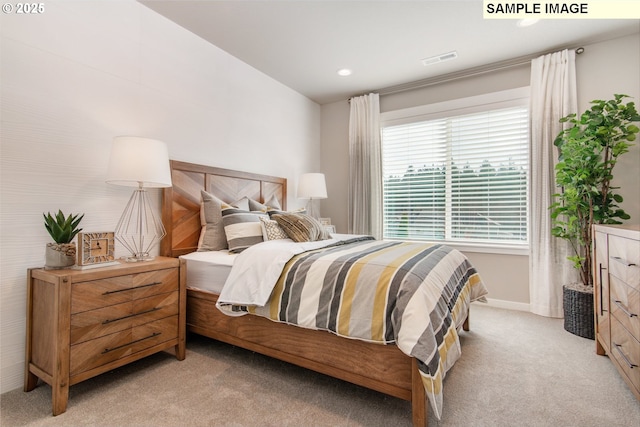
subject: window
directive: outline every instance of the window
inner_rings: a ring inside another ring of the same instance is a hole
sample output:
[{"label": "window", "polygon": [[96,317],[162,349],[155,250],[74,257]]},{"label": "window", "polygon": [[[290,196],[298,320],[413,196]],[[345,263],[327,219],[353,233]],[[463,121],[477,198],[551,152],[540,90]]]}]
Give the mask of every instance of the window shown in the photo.
[{"label": "window", "polygon": [[[521,90],[508,92],[488,97],[477,97],[456,102],[453,109],[449,103],[428,107],[435,111],[416,115],[416,110],[393,112],[393,117],[382,115],[383,192],[384,238],[519,246],[527,244],[528,141],[528,98],[521,96]],[[496,101],[496,97],[509,99]]]}]

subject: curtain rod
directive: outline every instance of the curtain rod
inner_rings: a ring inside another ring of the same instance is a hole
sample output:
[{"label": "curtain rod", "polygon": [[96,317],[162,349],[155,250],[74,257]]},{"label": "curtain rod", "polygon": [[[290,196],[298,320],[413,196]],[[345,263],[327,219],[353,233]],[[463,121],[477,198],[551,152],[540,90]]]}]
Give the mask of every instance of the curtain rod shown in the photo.
[{"label": "curtain rod", "polygon": [[[465,78],[472,77],[492,72],[515,67],[530,63],[531,60],[546,54],[550,52],[532,54],[512,59],[497,62],[460,71],[407,83],[392,86],[380,89],[376,91],[367,91],[367,93],[376,92],[381,96],[388,95],[421,88]],[[577,54],[581,54],[586,50],[582,47],[573,48]],[[354,95],[352,98],[360,95]]]}]

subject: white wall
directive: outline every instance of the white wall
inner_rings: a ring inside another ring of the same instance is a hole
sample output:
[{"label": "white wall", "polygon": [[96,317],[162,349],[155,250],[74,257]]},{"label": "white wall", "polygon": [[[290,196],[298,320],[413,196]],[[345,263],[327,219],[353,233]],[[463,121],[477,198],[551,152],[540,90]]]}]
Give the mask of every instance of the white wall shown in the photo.
[{"label": "white wall", "polygon": [[[320,168],[320,106],[206,42],[133,0],[120,1],[47,1],[42,15],[1,15],[1,105],[0,338],[1,345],[0,392],[22,387],[24,358],[26,268],[44,265],[44,245],[51,240],[43,226],[42,213],[61,209],[66,213],[85,213],[82,225],[86,231],[112,231],[132,191],[104,183],[111,141],[114,136],[125,134],[156,138],[166,142],[172,159],[287,177],[293,189],[299,173]],[[302,205],[290,191],[289,207]],[[152,190],[155,202],[159,210],[159,190]]]},{"label": "white wall", "polygon": [[[640,109],[640,33],[625,37],[584,46],[586,51],[576,58],[579,110],[584,111],[593,99],[610,99],[614,93],[623,93],[633,97],[637,108]],[[322,171],[326,174],[329,199],[321,201],[322,216],[330,216],[338,231],[347,232],[348,172],[348,137],[349,105],[346,100],[322,106]],[[527,65],[480,76],[381,97],[381,111],[383,112],[444,101],[529,85],[530,69]],[[492,304],[527,309],[529,298],[528,256],[518,255],[503,255],[466,252],[471,261],[478,269],[487,285]],[[616,168],[614,185],[618,185],[625,200],[622,206],[632,217],[629,223],[640,224],[640,140],[621,160]]]},{"label": "white wall", "polygon": [[[590,107],[589,102],[596,99],[612,99],[614,93],[630,95],[635,103],[636,109],[640,112],[640,21],[638,27],[639,32],[633,35],[587,46],[584,54],[578,56],[577,63],[577,87],[580,112]],[[623,196],[624,200],[622,206],[631,217],[628,224],[640,224],[640,136],[629,152],[620,157],[614,171],[614,178],[612,185],[619,188],[618,192]]]}]

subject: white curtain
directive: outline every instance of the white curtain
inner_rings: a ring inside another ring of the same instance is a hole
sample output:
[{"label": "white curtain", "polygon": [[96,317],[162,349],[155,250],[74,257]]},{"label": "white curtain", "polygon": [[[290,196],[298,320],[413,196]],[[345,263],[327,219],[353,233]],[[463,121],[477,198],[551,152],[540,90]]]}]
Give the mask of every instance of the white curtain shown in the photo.
[{"label": "white curtain", "polygon": [[350,233],[371,235],[376,238],[382,238],[382,182],[381,145],[379,121],[380,110],[379,105],[379,94],[373,93],[367,95],[351,98],[350,103],[349,146],[350,161],[349,180],[348,229]]},{"label": "white curtain", "polygon": [[558,158],[557,148],[553,144],[556,137],[562,129],[563,124],[559,123],[559,119],[569,114],[577,112],[575,54],[574,50],[565,50],[535,58],[531,64],[531,85],[530,110],[531,132],[530,223],[530,260],[529,264],[530,282],[530,309],[533,313],[550,317],[563,317],[562,286],[578,279],[577,271],[566,258],[571,252],[567,241],[551,236],[551,223],[549,207],[553,201],[552,195],[558,192],[555,183],[555,168]]}]

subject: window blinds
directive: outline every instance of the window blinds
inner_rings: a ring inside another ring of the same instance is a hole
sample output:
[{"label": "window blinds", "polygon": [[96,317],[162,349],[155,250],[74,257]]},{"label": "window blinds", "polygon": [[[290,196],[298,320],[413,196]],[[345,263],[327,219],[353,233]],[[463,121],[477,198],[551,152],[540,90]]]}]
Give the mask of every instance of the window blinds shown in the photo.
[{"label": "window blinds", "polygon": [[474,242],[494,242],[527,243],[528,119],[528,110],[524,105],[432,120],[419,121],[383,127],[383,197],[384,237],[392,239],[439,240]]}]

